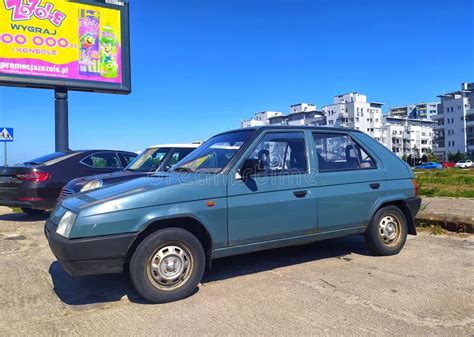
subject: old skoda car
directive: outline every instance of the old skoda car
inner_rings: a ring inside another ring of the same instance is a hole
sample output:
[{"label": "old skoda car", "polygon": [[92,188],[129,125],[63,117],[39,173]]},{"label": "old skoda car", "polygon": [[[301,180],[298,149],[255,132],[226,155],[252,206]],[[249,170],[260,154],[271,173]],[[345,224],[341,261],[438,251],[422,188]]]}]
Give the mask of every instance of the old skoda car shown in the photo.
[{"label": "old skoda car", "polygon": [[359,131],[333,128],[299,127],[259,127],[226,132],[213,137],[174,166],[170,171],[75,195],[65,200],[55,210],[46,224],[45,231],[52,251],[67,272],[73,275],[82,275],[102,273],[117,273],[128,270],[136,290],[145,298],[152,302],[166,302],[181,299],[193,293],[201,280],[206,266],[210,267],[212,260],[222,257],[355,234],[365,234],[369,248],[375,255],[390,255],[400,253],[408,234],[417,234],[413,219],[420,206],[414,175],[408,165],[371,137]]}]

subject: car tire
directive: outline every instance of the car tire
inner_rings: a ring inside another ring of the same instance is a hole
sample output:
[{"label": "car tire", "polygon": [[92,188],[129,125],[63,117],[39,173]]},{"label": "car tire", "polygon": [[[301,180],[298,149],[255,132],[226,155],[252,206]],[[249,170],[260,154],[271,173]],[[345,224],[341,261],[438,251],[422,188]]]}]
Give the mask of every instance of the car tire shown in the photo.
[{"label": "car tire", "polygon": [[387,206],[379,209],[373,217],[366,231],[366,239],[369,250],[375,255],[384,256],[394,255],[399,253],[405,244],[407,236],[407,221],[403,212],[397,206]]},{"label": "car tire", "polygon": [[205,267],[205,254],[202,246],[198,239],[191,233],[179,228],[167,228],[153,233],[144,239],[137,248],[130,261],[129,270],[132,282],[138,293],[147,300],[153,303],[164,303],[179,300],[187,297],[193,293],[202,279]]},{"label": "car tire", "polygon": [[44,210],[35,209],[27,208],[21,208],[21,210],[25,213],[29,214],[30,215],[43,215],[47,212]]}]

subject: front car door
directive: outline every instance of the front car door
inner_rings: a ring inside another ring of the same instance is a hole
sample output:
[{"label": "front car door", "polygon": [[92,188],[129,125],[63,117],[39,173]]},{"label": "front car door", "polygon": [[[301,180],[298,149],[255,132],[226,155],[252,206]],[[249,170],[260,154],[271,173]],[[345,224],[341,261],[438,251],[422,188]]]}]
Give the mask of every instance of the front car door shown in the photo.
[{"label": "front car door", "polygon": [[356,231],[368,225],[372,206],[376,203],[377,199],[384,195],[386,188],[386,173],[381,162],[374,153],[363,147],[347,133],[336,131],[315,131],[312,138],[318,169],[318,233],[352,229]]},{"label": "front car door", "polygon": [[[268,131],[261,135],[240,159],[228,176],[228,234],[230,246],[234,246],[310,234],[315,230],[317,223],[317,208],[316,199],[311,189],[314,181],[310,172],[307,142],[303,131]],[[244,161],[249,158],[261,160],[264,164],[261,172],[244,179],[239,176],[238,171]]]}]

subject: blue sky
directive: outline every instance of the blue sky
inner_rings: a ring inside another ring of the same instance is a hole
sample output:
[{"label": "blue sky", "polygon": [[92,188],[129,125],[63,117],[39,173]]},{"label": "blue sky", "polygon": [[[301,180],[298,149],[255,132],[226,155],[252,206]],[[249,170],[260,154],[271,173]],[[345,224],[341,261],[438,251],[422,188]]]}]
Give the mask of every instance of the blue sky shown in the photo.
[{"label": "blue sky", "polygon": [[[130,96],[70,92],[70,144],[72,149],[101,148],[140,150],[151,144],[203,140],[218,132],[239,127],[240,120],[253,116],[255,111],[272,110],[288,112],[289,105],[303,101],[314,103],[319,107],[332,102],[333,95],[353,91],[367,94],[369,100],[386,102],[387,106],[434,100],[439,93],[460,89],[460,82],[474,82],[474,1],[467,0],[435,1],[405,1],[234,0],[131,0],[132,75],[133,91]],[[0,88],[0,126],[14,126],[16,139],[9,147],[9,162],[17,162],[54,151],[54,103],[52,90],[9,88]]]}]

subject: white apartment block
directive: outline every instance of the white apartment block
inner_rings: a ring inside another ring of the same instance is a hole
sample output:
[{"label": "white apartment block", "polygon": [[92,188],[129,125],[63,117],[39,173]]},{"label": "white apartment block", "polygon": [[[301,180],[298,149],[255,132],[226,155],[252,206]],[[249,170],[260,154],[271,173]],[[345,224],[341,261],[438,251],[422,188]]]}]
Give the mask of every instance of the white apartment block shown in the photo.
[{"label": "white apartment block", "polygon": [[438,123],[435,127],[435,152],[440,158],[447,159],[449,153],[456,153],[458,152],[467,154],[474,159],[474,83],[462,83],[461,90],[440,95],[441,103],[438,109],[438,114],[432,118]]},{"label": "white apartment block", "polygon": [[259,112],[255,113],[254,117],[250,119],[244,120],[241,123],[241,128],[244,128],[258,126],[269,125],[269,119],[274,117],[281,116],[284,114],[282,112],[270,111],[262,111],[264,112]]},{"label": "white apartment block", "polygon": [[428,120],[413,119],[387,116],[384,118],[383,137],[382,142],[385,146],[393,151],[400,158],[404,156],[413,155],[419,157],[431,150],[433,150],[433,141],[434,131],[433,129],[435,122]]},{"label": "white apartment block", "polygon": [[426,102],[422,103],[418,103],[401,106],[390,107],[389,116],[396,117],[414,119],[432,120],[432,117],[437,114],[439,102]]},{"label": "white apartment block", "polygon": [[353,128],[364,132],[368,134],[378,141],[382,142],[383,120],[381,106],[382,108],[383,103],[377,102],[367,102],[367,96],[355,92],[334,96],[333,104],[323,106],[322,110],[326,118],[327,126]]},{"label": "white apartment block", "polygon": [[316,105],[308,103],[298,103],[290,106],[290,112],[287,116],[280,112],[268,111],[256,113],[254,117],[250,119],[241,122],[241,127],[243,128],[255,126],[270,125],[282,125],[305,126],[319,126],[324,124],[324,117],[322,112],[316,110]]}]

